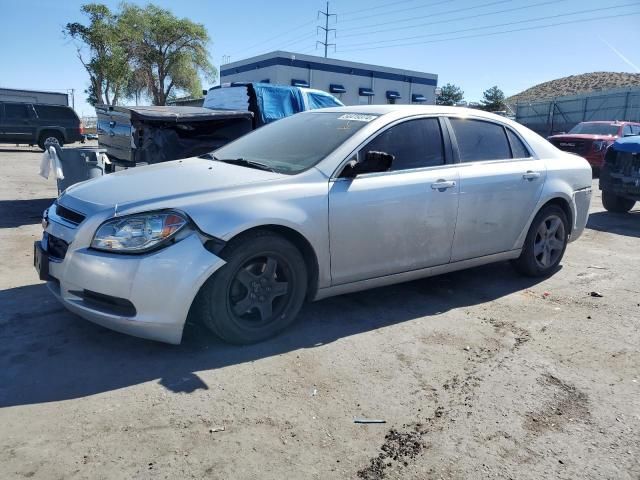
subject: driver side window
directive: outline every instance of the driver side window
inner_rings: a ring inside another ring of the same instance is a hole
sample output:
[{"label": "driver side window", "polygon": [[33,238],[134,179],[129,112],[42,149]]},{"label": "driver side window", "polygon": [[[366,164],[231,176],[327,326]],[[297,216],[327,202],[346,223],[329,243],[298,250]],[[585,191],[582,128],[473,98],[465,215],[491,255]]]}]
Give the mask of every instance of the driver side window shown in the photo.
[{"label": "driver side window", "polygon": [[358,161],[362,163],[368,151],[384,152],[394,156],[390,171],[406,170],[441,165],[445,164],[442,134],[438,118],[425,118],[423,119],[410,120],[394,126],[379,134],[358,152]]}]

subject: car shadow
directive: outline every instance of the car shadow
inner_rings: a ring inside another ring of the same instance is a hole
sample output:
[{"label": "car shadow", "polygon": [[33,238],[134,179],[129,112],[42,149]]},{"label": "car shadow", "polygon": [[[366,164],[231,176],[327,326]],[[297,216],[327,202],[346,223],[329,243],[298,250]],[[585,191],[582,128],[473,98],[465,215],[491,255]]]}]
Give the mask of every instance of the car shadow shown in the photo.
[{"label": "car shadow", "polygon": [[38,199],[16,200],[0,200],[0,228],[15,228],[25,225],[40,224],[41,222],[43,211],[51,205],[55,200],[55,198],[42,198]]},{"label": "car shadow", "polygon": [[188,393],[209,387],[195,372],[220,369],[297,350],[313,348],[350,336],[421,318],[426,323],[433,316],[458,308],[487,302],[535,285],[539,280],[518,276],[506,262],[378,289],[336,297],[305,305],[296,324],[275,338],[258,344],[242,347],[225,344],[199,325],[188,325],[181,345],[173,346],[126,336],[95,325],[64,310],[43,284],[33,285],[0,291],[0,407],[50,402],[83,397],[156,380],[169,391]]},{"label": "car shadow", "polygon": [[640,238],[640,210],[636,209],[628,213],[615,213],[604,211],[589,214],[587,228],[594,230],[632,237]]}]

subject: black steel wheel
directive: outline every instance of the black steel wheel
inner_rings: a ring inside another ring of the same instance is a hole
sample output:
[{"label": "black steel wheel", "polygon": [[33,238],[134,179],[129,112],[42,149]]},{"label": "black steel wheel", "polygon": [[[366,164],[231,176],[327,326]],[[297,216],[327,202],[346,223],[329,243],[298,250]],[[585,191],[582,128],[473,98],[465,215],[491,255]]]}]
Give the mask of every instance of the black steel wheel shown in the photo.
[{"label": "black steel wheel", "polygon": [[520,257],[513,262],[518,271],[529,276],[545,276],[551,274],[558,266],[565,252],[569,236],[569,223],[563,209],[556,205],[547,205],[540,210],[532,222],[525,241]]},{"label": "black steel wheel", "polygon": [[305,299],[308,280],[305,262],[299,250],[285,238],[268,231],[255,231],[230,242],[219,255],[228,262],[206,282],[196,300],[195,311],[200,320],[212,331],[226,341],[237,344],[247,344],[259,342],[275,335],[293,322]]}]

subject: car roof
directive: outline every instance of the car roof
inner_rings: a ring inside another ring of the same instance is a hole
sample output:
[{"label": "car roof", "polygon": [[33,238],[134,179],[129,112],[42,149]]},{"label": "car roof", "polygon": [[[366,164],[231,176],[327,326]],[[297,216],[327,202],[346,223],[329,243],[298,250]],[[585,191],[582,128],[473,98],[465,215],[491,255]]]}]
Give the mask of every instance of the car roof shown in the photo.
[{"label": "car roof", "polygon": [[420,114],[433,115],[439,114],[461,116],[470,116],[478,118],[485,118],[489,120],[498,120],[505,123],[509,123],[506,117],[487,112],[477,109],[451,106],[431,105],[406,105],[389,104],[385,105],[364,105],[323,108],[321,112],[336,113],[358,113],[376,115],[380,115],[395,114],[399,116],[422,115]]}]

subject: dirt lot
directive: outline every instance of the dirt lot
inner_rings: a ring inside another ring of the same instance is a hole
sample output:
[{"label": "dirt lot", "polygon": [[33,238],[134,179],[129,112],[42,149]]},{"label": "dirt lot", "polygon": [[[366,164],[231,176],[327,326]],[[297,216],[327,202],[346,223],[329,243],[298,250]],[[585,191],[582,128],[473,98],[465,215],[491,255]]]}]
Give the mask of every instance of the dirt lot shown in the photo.
[{"label": "dirt lot", "polygon": [[[640,214],[614,215],[603,212],[597,188],[588,229],[580,240],[570,245],[561,270],[547,281],[519,278],[506,263],[327,300],[305,306],[300,323],[283,335],[263,344],[240,348],[223,344],[201,329],[191,327],[180,347],[135,339],[98,327],[65,311],[39,282],[31,265],[32,242],[41,235],[40,214],[55,196],[54,182],[36,176],[40,154],[34,149],[2,149],[0,158],[0,478],[73,479],[127,478],[314,479],[583,478],[640,479]],[[354,417],[385,419],[386,424],[355,424]]]}]

